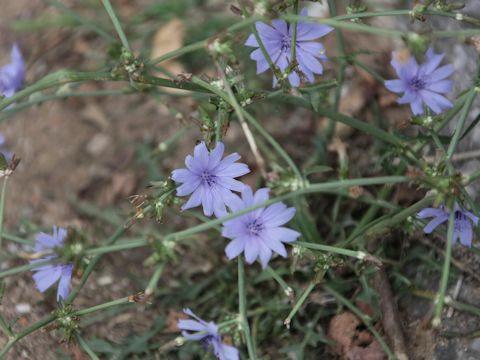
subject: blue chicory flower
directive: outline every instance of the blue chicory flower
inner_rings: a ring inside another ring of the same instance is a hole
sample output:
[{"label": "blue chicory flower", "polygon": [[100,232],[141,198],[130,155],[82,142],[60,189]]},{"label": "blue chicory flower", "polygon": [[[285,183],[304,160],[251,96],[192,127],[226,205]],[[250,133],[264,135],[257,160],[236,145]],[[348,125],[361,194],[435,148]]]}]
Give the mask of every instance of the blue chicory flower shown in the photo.
[{"label": "blue chicory flower", "polygon": [[403,62],[400,61],[397,53],[393,51],[391,64],[394,68],[399,78],[395,80],[389,80],[385,81],[385,85],[388,90],[398,93],[403,93],[402,97],[397,100],[398,104],[404,104],[409,103],[414,115],[420,115],[424,114],[424,104],[436,114],[440,113],[445,110],[454,106],[447,98],[442,95],[451,91],[453,84],[451,80],[446,80],[454,71],[453,65],[450,64],[438,67],[446,54],[436,54],[432,48],[429,48],[426,54],[424,63],[419,65],[414,57],[409,57],[407,61]]},{"label": "blue chicory flower", "polygon": [[[59,280],[57,292],[57,302],[61,299],[64,300],[68,297],[73,268],[73,264],[71,263],[65,264],[54,263],[50,264],[44,265],[31,269],[35,272],[33,278],[37,287],[40,292],[44,292]],[[36,237],[36,242],[34,248],[36,252],[51,251],[63,247],[67,234],[67,230],[63,228],[58,228],[54,226],[52,235],[44,233],[39,233]],[[50,255],[38,260],[34,260],[30,263],[43,262],[57,258],[57,255]]]},{"label": "blue chicory flower", "polygon": [[178,328],[182,330],[182,336],[186,338],[187,340],[200,341],[206,349],[211,347],[216,357],[220,360],[239,360],[239,351],[234,347],[221,342],[221,337],[218,330],[218,326],[213,322],[207,322],[198,317],[189,309],[184,309],[184,313],[195,319],[196,320],[188,320],[180,319],[177,324]]},{"label": "blue chicory flower", "polygon": [[183,184],[177,188],[177,196],[184,196],[191,195],[188,201],[180,208],[184,210],[198,206],[202,203],[204,215],[209,216],[214,215],[220,217],[226,214],[226,205],[229,205],[234,197],[233,191],[241,191],[245,185],[241,182],[234,179],[250,172],[248,165],[241,163],[234,163],[241,158],[237,153],[230,154],[222,160],[224,152],[224,143],[218,142],[215,147],[210,153],[203,141],[195,147],[193,156],[188,155],[185,160],[186,168],[174,170],[172,173],[172,180]]},{"label": "blue chicory flower", "polygon": [[[294,242],[301,234],[298,232],[282,226],[291,220],[295,216],[296,209],[291,207],[289,209],[283,202],[279,202],[264,208],[260,208],[235,218],[227,221],[223,224],[222,235],[233,240],[227,246],[225,250],[226,255],[230,260],[236,257],[244,251],[246,261],[251,265],[258,257],[263,268],[266,268],[272,256],[272,251],[284,257],[288,255],[283,243],[287,243]],[[230,207],[232,211],[236,212],[260,203],[267,201],[269,198],[269,188],[262,188],[257,190],[254,195],[251,188],[246,186],[242,192],[242,198],[235,196],[236,200]]]},{"label": "blue chicory flower", "polygon": [[23,85],[25,77],[25,63],[23,57],[17,44],[13,44],[11,52],[11,62],[7,64],[0,68],[0,94],[6,97],[10,97],[14,95]]},{"label": "blue chicory flower", "polygon": [[[454,209],[455,213],[453,240],[454,245],[459,240],[462,245],[469,247],[471,247],[473,235],[472,226],[472,222],[477,226],[479,218],[472,213],[461,208],[456,204]],[[417,217],[421,219],[434,217],[424,228],[424,232],[428,234],[432,232],[435,228],[449,219],[450,213],[449,209],[442,206],[438,208],[426,208],[417,213]]]},{"label": "blue chicory flower", "polygon": [[[319,60],[326,60],[325,50],[324,46],[320,43],[312,41],[324,36],[334,29],[330,26],[319,24],[302,22],[298,22],[296,36],[296,59],[298,63],[299,72],[293,70],[288,76],[289,82],[294,87],[298,87],[301,81],[300,76],[303,74],[310,83],[314,83],[314,74],[323,74],[323,66]],[[261,22],[256,22],[256,27],[259,36],[267,52],[274,63],[284,72],[290,64],[293,24],[287,24],[286,21],[277,19],[272,21],[273,27]],[[264,72],[270,67],[253,33],[251,34],[245,42],[246,46],[258,48],[251,53],[250,58],[256,62],[257,68],[257,75]],[[302,16],[308,16],[308,9],[303,9],[300,14]],[[273,78],[273,86],[275,87],[277,82],[275,75]]]}]

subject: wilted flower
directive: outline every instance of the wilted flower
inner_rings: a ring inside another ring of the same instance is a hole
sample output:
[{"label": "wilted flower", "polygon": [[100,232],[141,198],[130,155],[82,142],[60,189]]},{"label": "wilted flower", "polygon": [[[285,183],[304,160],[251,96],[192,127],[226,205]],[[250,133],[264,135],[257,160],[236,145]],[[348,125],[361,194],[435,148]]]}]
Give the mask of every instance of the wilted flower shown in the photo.
[{"label": "wilted flower", "polygon": [[193,157],[189,154],[185,160],[187,168],[174,170],[172,173],[172,180],[183,184],[177,188],[177,196],[185,196],[191,194],[189,200],[182,206],[182,210],[184,210],[198,206],[202,203],[204,215],[210,216],[214,213],[218,218],[226,214],[226,205],[229,205],[234,197],[233,191],[241,191],[245,185],[234,178],[247,174],[250,171],[247,165],[240,163],[234,163],[241,158],[237,153],[230,154],[222,160],[224,149],[224,144],[219,141],[213,151],[209,152],[204,142],[202,142],[195,147]]},{"label": "wilted flower", "polygon": [[18,44],[14,44],[11,51],[11,62],[7,64],[0,68],[0,94],[6,97],[10,97],[22,87],[24,81],[25,75],[25,65],[24,60],[20,51],[17,45]]},{"label": "wilted flower", "polygon": [[426,54],[424,64],[418,65],[414,57],[410,56],[406,61],[399,61],[399,54],[393,51],[391,63],[400,79],[395,80],[389,80],[385,81],[385,85],[390,91],[404,94],[398,101],[399,105],[409,103],[414,115],[422,115],[424,112],[424,104],[436,114],[437,114],[453,106],[449,100],[441,94],[451,92],[453,84],[451,80],[446,80],[454,71],[453,65],[450,64],[438,67],[445,54],[435,54],[433,49],[429,48]]},{"label": "wilted flower", "polygon": [[[207,350],[211,346],[215,355],[220,360],[239,360],[239,351],[234,347],[221,342],[221,338],[218,330],[218,326],[213,322],[208,322],[208,323],[197,316],[189,309],[184,309],[184,313],[194,318],[196,320],[188,320],[180,319],[177,324],[178,328],[182,330],[182,336],[189,340],[200,341]],[[187,331],[194,331],[190,332]]]},{"label": "wilted flower", "polygon": [[[73,268],[72,262],[67,264],[55,263],[40,266],[32,269],[35,273],[33,278],[39,291],[44,292],[59,280],[57,295],[57,300],[63,299],[64,300],[68,297]],[[36,252],[55,251],[56,248],[62,248],[67,235],[67,230],[63,228],[58,228],[54,226],[52,235],[44,233],[39,233],[36,237],[35,250]],[[43,258],[38,260],[33,260],[32,263],[41,262],[45,262],[49,260],[53,260],[59,256],[56,255],[48,255]]]},{"label": "wilted flower", "polygon": [[[300,76],[303,74],[310,83],[314,83],[314,74],[323,74],[323,66],[319,60],[326,60],[325,50],[323,45],[312,40],[320,38],[332,31],[332,27],[320,24],[301,22],[297,22],[296,45],[295,51],[300,73],[293,71],[288,75],[289,82],[294,87],[300,86]],[[286,21],[277,19],[272,21],[272,27],[262,22],[257,22],[256,27],[259,36],[263,44],[273,63],[277,65],[283,73],[290,66],[291,56],[291,52],[292,36],[294,24],[287,24]],[[251,34],[245,43],[246,46],[258,48],[251,53],[250,58],[257,62],[257,74],[262,73],[268,69],[269,65],[263,54],[254,34]],[[303,9],[300,14],[302,16],[308,16],[308,9]],[[273,76],[273,86],[276,86],[278,80]]]},{"label": "wilted flower", "polygon": [[[454,245],[458,239],[463,246],[471,247],[473,234],[472,227],[472,222],[477,225],[479,218],[470,212],[463,209],[456,205],[455,206],[455,215],[454,226],[453,241]],[[424,232],[428,234],[432,232],[436,227],[445,222],[448,221],[450,212],[448,208],[442,206],[438,208],[426,208],[417,213],[417,217],[421,219],[434,217],[424,228]]]},{"label": "wilted flower", "polygon": [[[294,242],[301,234],[298,232],[281,226],[288,222],[295,216],[296,208],[288,208],[284,203],[280,202],[264,208],[257,209],[228,221],[223,224],[222,235],[233,240],[227,246],[225,250],[227,256],[230,260],[238,256],[240,253],[245,252],[245,260],[250,264],[259,258],[263,268],[266,268],[272,256],[272,251],[284,257],[288,255],[283,243],[287,243]],[[231,210],[236,212],[257,204],[263,203],[269,199],[269,188],[258,189],[254,195],[252,189],[246,186],[242,192],[242,199],[235,195],[235,202],[230,206]]]}]

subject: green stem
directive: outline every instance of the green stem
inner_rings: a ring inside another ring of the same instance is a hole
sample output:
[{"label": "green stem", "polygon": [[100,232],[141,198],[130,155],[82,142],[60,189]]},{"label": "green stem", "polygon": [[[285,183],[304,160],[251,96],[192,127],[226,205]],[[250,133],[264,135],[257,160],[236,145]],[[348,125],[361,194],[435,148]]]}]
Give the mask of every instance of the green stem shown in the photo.
[{"label": "green stem", "polygon": [[3,278],[20,273],[42,266],[47,265],[52,263],[51,259],[46,261],[41,261],[34,263],[30,263],[20,266],[13,268],[0,272],[0,279]]},{"label": "green stem", "polygon": [[15,336],[15,335],[12,330],[8,323],[7,323],[2,315],[0,315],[0,326],[5,335],[9,338],[14,338]]},{"label": "green stem", "polygon": [[[296,59],[296,48],[297,28],[297,21],[293,21],[291,25],[292,30],[291,45],[291,54],[290,52],[291,63],[295,63]],[[294,0],[293,9],[294,7],[294,15],[298,15],[299,0]]]},{"label": "green stem", "polygon": [[83,338],[78,331],[75,331],[74,335],[77,342],[80,346],[87,354],[92,360],[99,360],[99,358],[94,352],[88,344]]},{"label": "green stem", "polygon": [[317,281],[312,281],[307,287],[302,294],[284,321],[284,325],[289,329],[290,327],[291,321],[295,315],[304,303],[310,294],[318,283]]},{"label": "green stem", "polygon": [[5,345],[0,352],[0,358],[2,358],[13,346],[17,341],[27,336],[33,332],[51,323],[56,319],[55,315],[50,315],[28,327],[13,337],[11,337]]},{"label": "green stem", "polygon": [[157,287],[158,282],[162,274],[165,267],[165,263],[164,265],[163,263],[158,265],[146,288],[145,291],[145,295],[148,296],[152,295]]},{"label": "green stem", "polygon": [[8,175],[4,177],[2,188],[0,196],[0,252],[1,252],[3,237],[3,231],[4,215],[5,205],[6,195],[6,191],[9,177]]},{"label": "green stem", "polygon": [[266,270],[272,277],[281,287],[285,294],[289,297],[291,297],[293,294],[293,290],[283,279],[276,271],[269,266],[266,269]]},{"label": "green stem", "polygon": [[473,103],[477,94],[477,90],[474,86],[469,93],[461,114],[459,122],[456,126],[454,134],[450,142],[447,152],[447,161],[450,163],[453,155],[455,151],[457,145],[460,139],[460,135],[462,134],[463,128]]},{"label": "green stem", "polygon": [[48,4],[56,8],[60,11],[76,20],[80,24],[90,29],[95,32],[99,35],[106,41],[110,43],[115,41],[114,37],[107,32],[92,21],[83,17],[79,15],[74,11],[69,8],[56,0],[45,0]]},{"label": "green stem", "polygon": [[73,315],[78,316],[82,316],[98,311],[102,310],[119,305],[121,305],[131,303],[128,296],[123,298],[115,300],[105,303],[90,307],[85,309],[79,310],[74,312]]},{"label": "green stem", "polygon": [[112,252],[127,250],[137,248],[145,245],[146,240],[142,239],[139,239],[135,240],[131,240],[127,242],[122,242],[117,244],[102,246],[103,247],[94,248],[86,250],[85,254],[88,255],[99,255]]},{"label": "green stem", "polygon": [[255,349],[254,341],[251,335],[247,315],[246,292],[245,282],[245,278],[244,263],[243,257],[239,256],[238,259],[238,280],[239,302],[239,311],[241,319],[243,329],[246,340],[249,358],[251,360],[257,360]]},{"label": "green stem", "polygon": [[[337,85],[335,93],[335,98],[334,107],[335,111],[338,111],[340,104],[342,88],[345,76],[346,61],[345,56],[345,47],[343,34],[341,30],[335,29],[338,55],[340,60],[339,63],[340,68],[339,69],[337,79]],[[335,0],[328,0],[328,4],[331,17],[335,17],[337,12],[336,7]]]},{"label": "green stem", "polygon": [[[66,306],[72,303],[78,294],[81,289],[84,285],[93,271],[96,265],[100,260],[103,254],[101,253],[94,256],[90,261],[81,278],[80,283],[77,287],[72,290],[65,302]],[[107,242],[108,244],[112,244],[118,240],[125,232],[127,230],[124,226],[120,226]]]},{"label": "green stem", "polygon": [[131,52],[131,49],[126,36],[123,30],[112,6],[109,0],[101,0],[110,18],[119,37],[122,43],[124,48],[130,52]]},{"label": "green stem", "polygon": [[448,280],[450,272],[450,264],[452,252],[453,238],[455,223],[455,212],[450,208],[450,213],[448,225],[448,230],[447,234],[445,256],[442,273],[439,292],[436,301],[434,312],[434,317],[432,323],[433,327],[438,327],[441,323],[441,315],[442,311],[445,301],[445,296],[448,284]]},{"label": "green stem", "polygon": [[7,240],[15,242],[21,244],[33,246],[34,245],[34,241],[32,240],[24,239],[9,233],[4,232],[3,235],[3,237]]},{"label": "green stem", "polygon": [[360,260],[364,260],[371,261],[377,264],[381,264],[381,260],[374,256],[370,254],[366,253],[362,251],[355,251],[337,247],[319,244],[310,243],[297,241],[291,245],[313,250],[317,250],[334,253],[341,255],[352,257]]},{"label": "green stem", "polygon": [[403,176],[393,176],[389,177],[363,178],[357,179],[343,180],[317,184],[309,185],[308,187],[291,192],[239,211],[228,215],[221,218],[209,221],[191,228],[167,235],[166,235],[165,240],[178,240],[202,231],[207,230],[226,221],[260,208],[265,207],[274,203],[307,194],[333,190],[333,189],[344,188],[348,188],[354,186],[362,186],[406,182],[412,180],[411,178]]}]

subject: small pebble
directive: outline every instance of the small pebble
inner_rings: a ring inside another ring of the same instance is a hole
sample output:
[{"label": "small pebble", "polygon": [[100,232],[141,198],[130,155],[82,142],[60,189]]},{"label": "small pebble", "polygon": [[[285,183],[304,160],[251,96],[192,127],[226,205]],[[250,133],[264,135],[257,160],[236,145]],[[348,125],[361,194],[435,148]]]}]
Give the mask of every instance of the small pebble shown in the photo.
[{"label": "small pebble", "polygon": [[18,303],[15,307],[16,312],[19,314],[26,314],[30,313],[31,309],[31,308],[30,304],[26,303]]}]

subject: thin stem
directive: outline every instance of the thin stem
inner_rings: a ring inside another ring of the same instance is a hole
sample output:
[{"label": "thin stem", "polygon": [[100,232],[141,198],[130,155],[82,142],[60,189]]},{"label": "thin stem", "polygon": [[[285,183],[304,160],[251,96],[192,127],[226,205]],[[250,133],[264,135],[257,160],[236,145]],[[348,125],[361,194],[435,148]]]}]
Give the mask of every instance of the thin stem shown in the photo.
[{"label": "thin stem", "polygon": [[222,80],[230,101],[229,101],[232,106],[233,107],[239,121],[248,143],[251,150],[255,158],[260,171],[263,178],[267,178],[267,173],[265,165],[265,161],[259,150],[254,137],[243,115],[242,109],[235,96],[230,85],[223,69],[217,62],[216,64],[219,72],[221,76]]},{"label": "thin stem", "polygon": [[[297,28],[297,22],[295,19],[290,25],[292,30],[291,47],[291,52],[290,56],[292,65],[296,60],[296,48]],[[294,7],[294,15],[298,15],[299,0],[294,0],[293,9]]]},{"label": "thin stem", "polygon": [[14,338],[15,335],[12,330],[8,323],[7,323],[2,315],[0,315],[0,327],[5,334],[8,338]]},{"label": "thin stem", "polygon": [[46,261],[41,261],[33,263],[29,263],[24,265],[13,268],[0,272],[0,279],[3,278],[20,273],[31,270],[35,268],[50,264],[52,263],[51,259]]},{"label": "thin stem", "polygon": [[290,298],[293,296],[293,290],[283,279],[276,271],[269,266],[268,266],[266,270],[272,277],[281,287],[285,294]]},{"label": "thin stem", "polygon": [[137,239],[135,240],[131,240],[127,242],[123,242],[116,244],[108,245],[90,249],[86,250],[85,254],[88,255],[99,255],[112,252],[127,250],[137,248],[145,245],[145,240],[143,239]]},{"label": "thin stem", "polygon": [[75,338],[77,342],[80,346],[87,354],[92,360],[99,360],[99,358],[94,352],[88,344],[83,338],[78,331],[75,331],[74,334]]},{"label": "thin stem", "polygon": [[477,94],[477,90],[474,86],[469,93],[461,114],[460,119],[457,125],[456,124],[455,132],[450,142],[447,152],[447,161],[450,162],[455,151],[457,145],[460,139],[460,136],[463,131],[463,128],[470,111],[472,105],[474,101]]},{"label": "thin stem", "polygon": [[110,42],[114,42],[115,40],[113,36],[100,27],[94,22],[88,19],[81,16],[74,11],[69,8],[56,0],[45,0],[48,4],[56,8],[60,11],[76,20],[80,24],[90,29],[95,32],[102,37],[105,41]]},{"label": "thin stem", "polygon": [[75,311],[73,315],[78,316],[82,316],[98,311],[102,310],[119,305],[131,303],[130,298],[131,297],[126,297],[122,298],[105,303],[94,306],[84,309],[76,311]]},{"label": "thin stem", "polygon": [[348,188],[354,186],[362,186],[380,184],[406,182],[413,179],[403,176],[392,176],[390,177],[366,178],[343,180],[318,184],[310,185],[308,187],[291,192],[250,207],[215,220],[211,220],[207,222],[182,231],[166,235],[165,240],[178,240],[182,238],[187,237],[199,232],[209,229],[226,221],[260,208],[265,207],[274,203],[297,197],[301,195],[326,191],[342,188]]},{"label": "thin stem", "polygon": [[5,176],[3,182],[2,188],[0,196],[0,252],[1,252],[3,237],[3,230],[4,216],[5,204],[6,196],[6,192],[9,176]]},{"label": "thin stem", "polygon": [[318,283],[317,281],[311,281],[300,297],[284,321],[284,325],[289,329],[290,327],[291,321],[295,315],[307,299],[310,294]]},{"label": "thin stem", "polygon": [[257,360],[255,349],[254,341],[251,335],[250,329],[247,316],[246,292],[245,283],[245,279],[244,262],[243,257],[239,256],[238,259],[238,280],[239,302],[239,311],[242,323],[242,327],[246,340],[249,357],[250,360]]},{"label": "thin stem", "polygon": [[9,233],[4,232],[3,234],[3,238],[4,238],[7,240],[15,242],[21,244],[33,246],[34,245],[34,241],[32,240],[24,239]]},{"label": "thin stem", "polygon": [[112,6],[109,0],[102,0],[102,2],[110,18],[119,37],[122,43],[124,48],[130,52],[131,52],[131,49],[125,34],[123,30]]},{"label": "thin stem", "polygon": [[149,297],[148,296],[152,295],[157,287],[157,284],[162,274],[165,267],[165,263],[164,265],[163,263],[158,265],[146,288],[145,291],[145,296]]},{"label": "thin stem", "polygon": [[450,272],[450,264],[452,252],[453,238],[455,223],[455,211],[452,209],[450,209],[450,213],[448,225],[448,229],[446,243],[445,257],[443,267],[442,274],[439,291],[434,311],[434,317],[432,323],[433,327],[438,327],[441,323],[441,315],[442,311],[445,301],[445,296],[448,284],[448,280]]},{"label": "thin stem", "polygon": [[[302,180],[302,175],[293,161],[283,149],[263,127],[257,122],[255,118],[251,115],[243,108],[239,107],[238,110],[250,124],[254,126],[261,135],[268,141],[281,157],[285,160],[295,173],[298,178]],[[219,96],[233,107],[234,107],[234,102],[230,98],[230,96],[218,88],[209,84],[197,77],[193,77],[192,80],[193,83],[203,87]]]},{"label": "thin stem", "polygon": [[[87,267],[84,272],[79,285],[75,288],[73,290],[69,295],[66,301],[65,300],[66,305],[71,304],[74,300],[88,279],[88,278],[93,271],[96,265],[100,260],[103,254],[98,254],[93,257],[90,261]],[[126,230],[125,226],[120,226],[107,242],[109,244],[113,244],[124,234]]]},{"label": "thin stem", "polygon": [[13,337],[9,339],[5,346],[4,346],[0,352],[0,358],[2,358],[13,346],[17,341],[27,336],[33,332],[51,323],[56,320],[56,315],[49,315],[41,320],[26,328],[22,331]]},{"label": "thin stem", "polygon": [[371,261],[379,265],[382,264],[381,260],[374,256],[365,252],[361,251],[356,251],[332,246],[296,241],[292,245],[314,250],[319,250],[321,251],[335,253],[341,255],[352,257],[360,260],[364,260]]},{"label": "thin stem", "polygon": [[[340,104],[342,88],[345,76],[346,61],[345,56],[345,47],[343,34],[341,30],[337,29],[335,30],[336,36],[337,48],[340,65],[337,78],[337,85],[335,93],[335,98],[334,107],[335,111],[338,111]],[[336,7],[335,0],[328,0],[328,4],[331,18],[332,17],[336,16],[336,11],[337,13]]]}]

